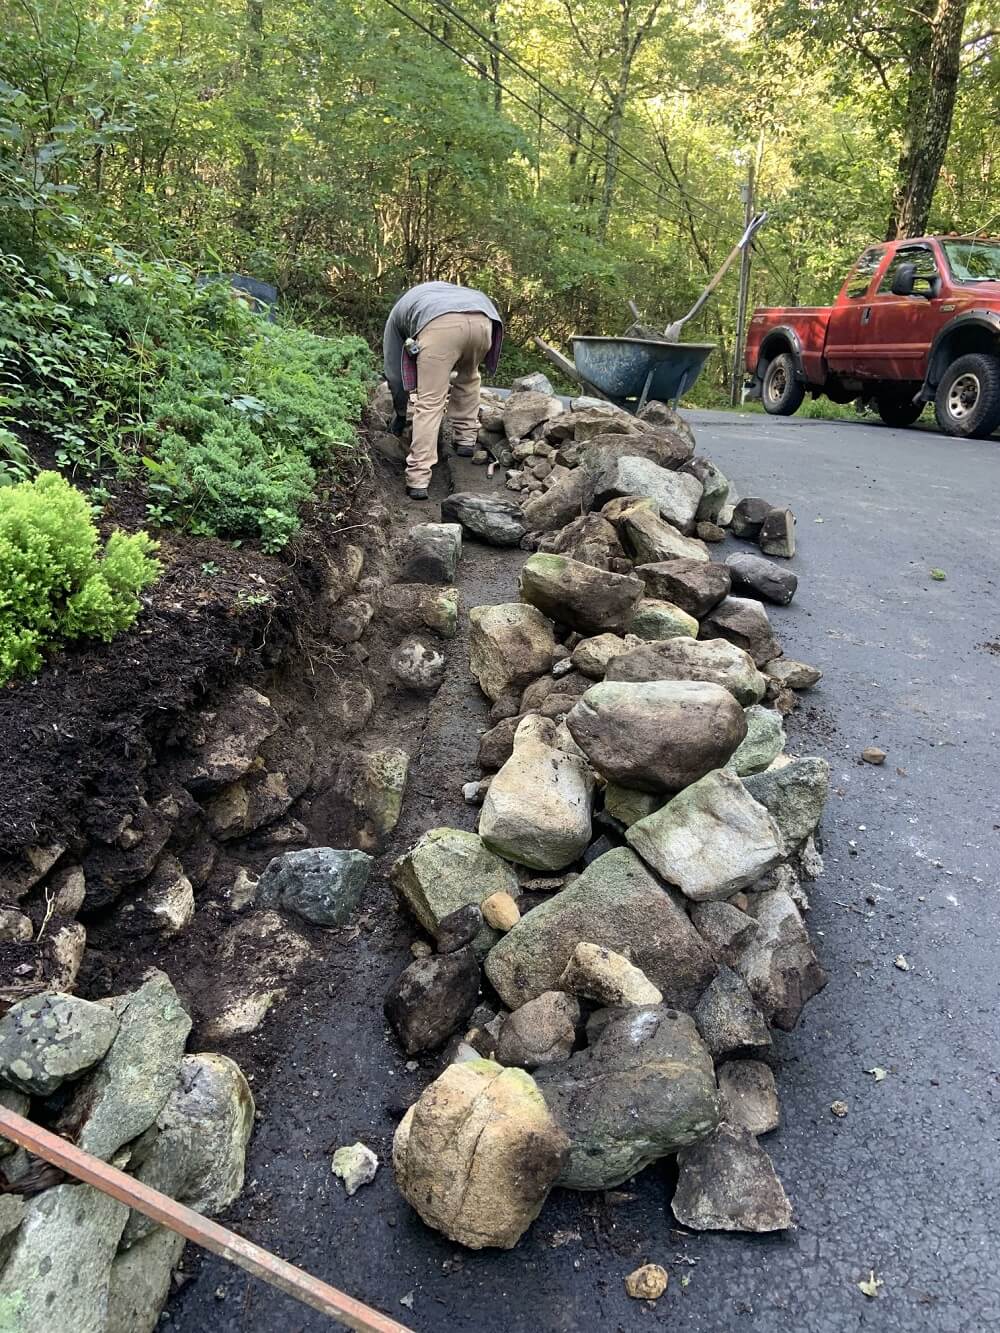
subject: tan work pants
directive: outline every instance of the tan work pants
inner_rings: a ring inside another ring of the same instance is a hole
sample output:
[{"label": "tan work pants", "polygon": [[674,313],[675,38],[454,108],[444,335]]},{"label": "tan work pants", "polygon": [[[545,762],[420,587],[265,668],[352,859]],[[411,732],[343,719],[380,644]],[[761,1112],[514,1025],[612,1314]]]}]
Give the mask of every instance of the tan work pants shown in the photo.
[{"label": "tan work pants", "polygon": [[[492,339],[492,320],[480,312],[457,312],[439,316],[428,323],[416,336],[421,349],[416,359],[417,387],[413,394],[412,442],[407,461],[406,482],[410,487],[427,488],[437,456],[438,435],[447,404],[449,418],[453,421],[456,444],[474,444],[479,427],[480,381],[479,367],[489,351]],[[453,369],[458,371],[455,383],[449,381]]]}]

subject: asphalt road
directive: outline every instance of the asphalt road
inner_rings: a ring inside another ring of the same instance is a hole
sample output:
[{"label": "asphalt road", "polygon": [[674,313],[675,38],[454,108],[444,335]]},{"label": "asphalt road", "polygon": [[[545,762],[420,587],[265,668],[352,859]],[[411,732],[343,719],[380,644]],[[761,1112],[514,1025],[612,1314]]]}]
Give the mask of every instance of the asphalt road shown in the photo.
[{"label": "asphalt road", "polygon": [[[359,939],[355,979],[302,998],[301,1032],[261,1093],[264,1115],[251,1152],[249,1191],[232,1215],[237,1228],[419,1330],[513,1333],[668,1328],[700,1333],[844,1333],[855,1328],[900,1333],[972,1333],[1000,1327],[1000,1088],[997,705],[1000,676],[999,442],[957,442],[928,431],[719,413],[693,413],[700,451],[711,455],[741,491],[789,504],[798,516],[798,598],[771,616],[789,654],[821,665],[826,675],[789,725],[792,752],[824,754],[833,764],[833,794],[824,823],[827,873],[812,889],[811,928],[831,982],[774,1050],[783,1125],[765,1140],[795,1207],[795,1229],[781,1237],[681,1233],[672,1227],[667,1171],[654,1166],[612,1198],[555,1192],[529,1236],[512,1253],[465,1253],[422,1226],[398,1196],[385,1166],[373,1185],[348,1201],[328,1175],[331,1148],[361,1137],[386,1158],[394,1100],[408,1100],[428,1079],[407,1075],[379,1020],[382,983],[405,962],[406,923],[379,946]],[[472,818],[454,803],[454,789],[465,777],[481,706],[452,673],[434,708],[411,789],[403,837],[433,823]],[[182,1329],[320,1330],[329,1324],[212,1259],[174,1301],[167,1318]],[[469,605],[512,587],[517,559],[471,548],[464,563]],[[622,1276],[644,1260],[662,1262],[672,1274],[668,1293],[652,1311],[624,1297]],[[888,751],[882,768],[858,762],[869,743]],[[871,1300],[856,1285],[873,1272],[880,1285]],[[850,1105],[844,1120],[829,1112],[836,1098]]]}]

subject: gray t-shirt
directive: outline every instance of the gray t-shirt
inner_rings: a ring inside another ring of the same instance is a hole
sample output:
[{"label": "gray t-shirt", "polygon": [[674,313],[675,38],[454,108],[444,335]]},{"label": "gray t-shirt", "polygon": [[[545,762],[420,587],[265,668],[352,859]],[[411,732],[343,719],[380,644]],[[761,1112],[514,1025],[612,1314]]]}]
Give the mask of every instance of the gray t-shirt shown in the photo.
[{"label": "gray t-shirt", "polygon": [[397,413],[405,415],[408,392],[414,385],[412,364],[408,367],[404,365],[404,344],[407,338],[416,338],[421,330],[434,319],[444,314],[464,312],[482,312],[492,320],[494,328],[493,345],[486,359],[487,370],[492,373],[498,361],[504,326],[496,307],[485,294],[477,290],[446,282],[427,282],[415,286],[401,296],[392,309],[386,322],[383,339],[384,371]]}]

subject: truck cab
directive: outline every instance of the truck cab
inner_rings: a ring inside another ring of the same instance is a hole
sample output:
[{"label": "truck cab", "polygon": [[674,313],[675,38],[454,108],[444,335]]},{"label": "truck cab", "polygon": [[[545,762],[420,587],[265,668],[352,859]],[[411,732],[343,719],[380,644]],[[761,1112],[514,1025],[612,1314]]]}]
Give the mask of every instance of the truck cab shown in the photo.
[{"label": "truck cab", "polygon": [[746,363],[750,376],[750,396],[760,396],[766,411],[776,415],[792,415],[808,392],[844,403],[856,398],[871,402],[888,425],[911,425],[932,399],[939,426],[948,434],[972,437],[989,436],[1000,424],[1000,239],[937,236],[891,241],[867,247],[848,275],[832,307],[769,308],[754,310],[748,331]]}]

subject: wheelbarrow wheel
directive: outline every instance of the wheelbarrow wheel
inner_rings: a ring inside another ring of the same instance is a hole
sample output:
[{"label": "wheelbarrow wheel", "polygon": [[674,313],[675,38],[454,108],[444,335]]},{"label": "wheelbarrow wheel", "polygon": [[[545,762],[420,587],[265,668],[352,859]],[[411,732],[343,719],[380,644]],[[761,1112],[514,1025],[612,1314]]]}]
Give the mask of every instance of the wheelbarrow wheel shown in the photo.
[{"label": "wheelbarrow wheel", "polygon": [[762,391],[762,402],[765,410],[769,415],[791,416],[797,411],[805,396],[805,387],[797,377],[794,359],[790,353],[782,353],[769,362],[763,378]]}]

